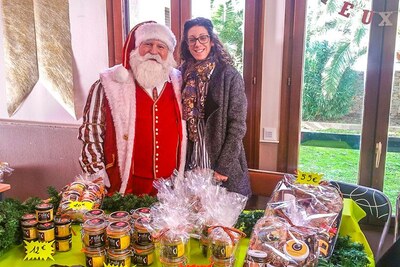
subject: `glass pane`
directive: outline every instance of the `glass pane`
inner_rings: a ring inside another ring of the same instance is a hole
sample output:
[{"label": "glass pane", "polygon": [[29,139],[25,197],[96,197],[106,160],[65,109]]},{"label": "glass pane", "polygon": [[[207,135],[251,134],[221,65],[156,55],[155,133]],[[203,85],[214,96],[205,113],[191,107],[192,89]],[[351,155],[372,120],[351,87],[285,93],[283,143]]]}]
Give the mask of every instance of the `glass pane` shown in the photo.
[{"label": "glass pane", "polygon": [[385,169],[384,185],[383,189],[384,193],[388,196],[391,201],[394,213],[395,201],[400,192],[400,185],[398,182],[400,175],[400,25],[398,21],[397,37],[396,40],[396,49],[394,61],[394,72],[392,86],[392,93],[390,110],[389,121],[388,139]]},{"label": "glass pane", "polygon": [[210,19],[213,23],[215,32],[217,33],[221,41],[234,59],[237,68],[242,74],[243,70],[243,53],[244,19],[244,14],[245,0],[192,0],[192,18],[199,17],[205,17]]},{"label": "glass pane", "polygon": [[[364,76],[366,72],[367,50],[369,31],[369,25],[363,24],[356,10],[350,11],[350,17],[345,17],[339,14],[344,2],[340,0],[331,0],[324,4],[320,1],[308,1],[307,14],[305,53],[303,70],[302,107],[301,140],[298,168],[303,171],[322,173],[327,180],[338,180],[350,183],[357,183],[359,166],[361,125],[363,112],[364,86]],[[358,0],[352,2],[357,10],[367,9],[371,11],[371,1]]]},{"label": "glass pane", "polygon": [[142,0],[129,0],[129,13],[128,11],[129,17],[129,27],[130,25],[128,32],[132,28],[137,24],[144,21],[152,20],[165,25],[171,28],[170,21],[170,0],[159,0],[155,6],[154,1]]}]

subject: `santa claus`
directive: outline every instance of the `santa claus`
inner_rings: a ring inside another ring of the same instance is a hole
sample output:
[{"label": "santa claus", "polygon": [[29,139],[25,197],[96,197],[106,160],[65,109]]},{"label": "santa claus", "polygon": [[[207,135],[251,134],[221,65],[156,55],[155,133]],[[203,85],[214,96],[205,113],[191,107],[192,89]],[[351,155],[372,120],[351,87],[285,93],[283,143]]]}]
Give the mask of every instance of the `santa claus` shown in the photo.
[{"label": "santa claus", "polygon": [[186,148],[186,128],[181,117],[181,76],[179,71],[175,69],[176,63],[173,57],[173,52],[176,45],[176,38],[169,28],[156,22],[145,22],[137,25],[131,30],[124,45],[122,64],[108,69],[100,74],[100,79],[92,85],[84,110],[83,123],[79,130],[78,139],[82,140],[83,146],[80,161],[83,171],[94,177],[102,177],[109,193],[119,192],[123,194],[133,194],[140,195],[145,194],[154,195],[158,192],[153,186],[154,179],[171,177],[175,169],[183,173]]}]

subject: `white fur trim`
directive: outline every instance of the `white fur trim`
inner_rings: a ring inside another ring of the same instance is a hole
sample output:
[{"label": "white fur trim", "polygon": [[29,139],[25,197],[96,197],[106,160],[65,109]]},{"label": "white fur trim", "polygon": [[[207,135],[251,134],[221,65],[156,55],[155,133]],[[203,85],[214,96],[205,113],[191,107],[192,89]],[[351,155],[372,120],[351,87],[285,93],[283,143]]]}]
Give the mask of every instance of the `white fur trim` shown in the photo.
[{"label": "white fur trim", "polygon": [[135,47],[139,47],[139,46],[142,42],[147,40],[154,39],[159,40],[166,44],[171,52],[173,52],[175,48],[176,44],[176,39],[174,35],[170,29],[166,26],[161,24],[155,23],[146,23],[139,27],[135,32]]},{"label": "white fur trim", "polygon": [[[119,193],[124,194],[128,183],[132,160],[133,152],[133,147],[135,135],[136,109],[136,89],[133,77],[131,72],[128,72],[128,80],[124,83],[118,83],[114,80],[115,74],[114,72],[118,70],[119,66],[115,66],[100,75],[105,94],[108,100],[114,122],[116,134],[118,155],[118,163],[122,181]],[[174,68],[170,75],[171,81],[180,111],[182,112],[181,95],[180,91],[182,83],[182,78],[180,72]],[[179,177],[183,177],[186,155],[186,126],[185,121],[182,120],[182,134],[183,138],[182,143],[179,173]],[[124,140],[124,136],[128,135],[128,140]]]},{"label": "white fur trim", "polygon": [[128,81],[129,77],[129,71],[124,66],[120,65],[118,65],[113,72],[114,80],[120,83],[124,83]]}]

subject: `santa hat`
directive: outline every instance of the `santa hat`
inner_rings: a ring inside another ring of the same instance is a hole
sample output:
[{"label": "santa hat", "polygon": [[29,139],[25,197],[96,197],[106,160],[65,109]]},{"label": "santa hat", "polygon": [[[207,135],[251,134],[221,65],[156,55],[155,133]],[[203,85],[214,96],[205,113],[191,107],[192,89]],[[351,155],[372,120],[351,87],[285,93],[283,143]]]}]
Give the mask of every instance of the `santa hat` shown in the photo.
[{"label": "santa hat", "polygon": [[131,52],[137,48],[142,42],[147,40],[154,39],[159,40],[166,44],[171,54],[174,50],[176,45],[176,39],[174,35],[170,29],[166,26],[158,23],[154,21],[146,21],[136,25],[129,33],[124,44],[122,54],[122,65],[117,68],[115,75],[117,81],[122,82],[127,81],[131,67],[129,62]]}]

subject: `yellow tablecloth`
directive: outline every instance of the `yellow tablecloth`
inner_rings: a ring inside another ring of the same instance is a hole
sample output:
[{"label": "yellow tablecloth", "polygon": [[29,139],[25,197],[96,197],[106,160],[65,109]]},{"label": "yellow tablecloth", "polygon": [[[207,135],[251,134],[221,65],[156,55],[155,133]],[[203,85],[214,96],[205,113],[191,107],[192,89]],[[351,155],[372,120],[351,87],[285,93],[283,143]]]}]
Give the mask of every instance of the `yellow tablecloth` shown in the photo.
[{"label": "yellow tablecloth", "polygon": [[365,252],[368,256],[370,263],[370,267],[375,266],[375,263],[373,253],[365,236],[361,230],[358,223],[361,219],[365,217],[366,215],[365,211],[360,208],[357,203],[350,199],[345,198],[343,204],[342,220],[339,231],[339,235],[344,236],[350,236],[350,239],[355,242],[358,242],[364,245]]},{"label": "yellow tablecloth", "polygon": [[[54,256],[54,261],[49,259],[45,261],[39,260],[28,260],[24,261],[25,254],[23,245],[16,246],[13,248],[0,258],[0,267],[48,267],[54,264],[71,266],[74,265],[79,265],[86,266],[85,259],[85,254],[81,252],[82,246],[80,231],[80,226],[76,225],[73,225],[73,229],[76,234],[72,238],[72,250],[67,252],[57,252]],[[209,260],[202,255],[200,248],[199,241],[195,239],[190,239],[190,256],[188,264],[205,265],[210,264]],[[235,267],[242,267],[247,250],[249,239],[245,238],[240,241],[238,249],[238,256],[235,262]],[[150,266],[161,266],[158,262]]]},{"label": "yellow tablecloth", "polygon": [[[0,258],[0,267],[48,267],[53,264],[73,266],[74,265],[80,265],[85,266],[85,255],[81,252],[82,246],[80,231],[80,226],[74,224],[73,229],[76,235],[73,235],[72,240],[73,246],[71,251],[67,252],[57,252],[54,256],[54,261],[48,259],[47,261],[33,260],[28,260],[24,261],[25,254],[23,245],[16,246],[13,248]],[[363,244],[366,252],[369,257],[371,263],[370,266],[375,266],[373,254],[371,249],[366,239],[359,226],[358,221],[366,215],[364,211],[351,199],[344,199],[344,205],[341,224],[339,234],[343,236],[350,236],[351,240],[359,242]],[[188,264],[205,265],[210,264],[209,259],[203,257],[200,250],[199,241],[195,239],[190,239],[190,256]],[[235,264],[236,267],[241,267],[243,264],[246,252],[248,247],[249,239],[245,238],[240,241],[238,255]],[[151,266],[160,266],[160,263],[155,263]]]}]

